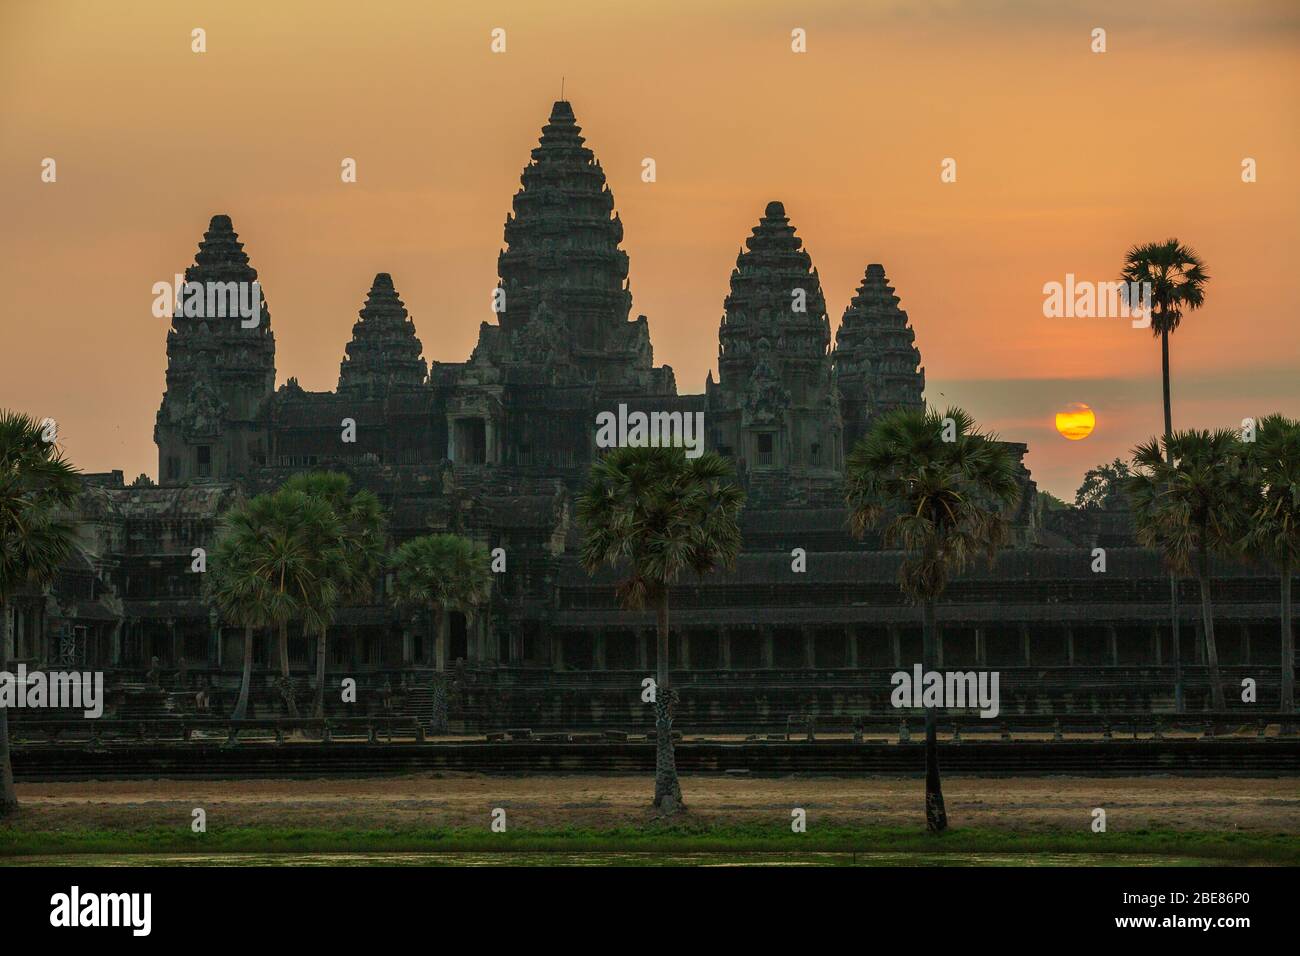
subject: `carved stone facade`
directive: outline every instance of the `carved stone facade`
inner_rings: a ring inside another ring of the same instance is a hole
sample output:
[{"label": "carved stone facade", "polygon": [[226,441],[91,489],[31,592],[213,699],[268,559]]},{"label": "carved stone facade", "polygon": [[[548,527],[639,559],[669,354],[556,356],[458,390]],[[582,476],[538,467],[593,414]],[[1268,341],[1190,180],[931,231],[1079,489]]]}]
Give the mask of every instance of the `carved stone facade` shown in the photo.
[{"label": "carved stone facade", "polygon": [[[522,177],[504,226],[505,247],[498,257],[497,323],[481,323],[478,342],[466,363],[425,363],[415,326],[389,274],[377,274],[345,349],[336,391],[308,393],[292,378],[274,391],[274,342],[265,308],[259,326],[250,329],[235,320],[176,317],[168,341],[168,382],[156,428],[162,484],[211,479],[269,484],[289,471],[311,467],[426,467],[445,461],[464,473],[500,469],[577,486],[594,457],[594,417],[622,403],[650,410],[704,412],[708,447],[732,457],[756,504],[837,505],[846,443],[841,418],[863,423],[880,408],[919,404],[923,379],[910,329],[878,267],[873,265],[847,313],[835,353],[819,275],[780,202],[770,202],[736,262],[719,332],[718,381],[709,376],[703,395],[678,395],[672,368],[654,365],[647,318],[629,319],[632,304],[622,226],[602,168],[583,139],[569,102],[556,102]],[[257,277],[227,216],[215,216],[186,280],[251,281]],[[347,421],[355,423],[355,441],[343,439]]]},{"label": "carved stone facade", "polygon": [[[912,331],[880,266],[872,265],[847,311],[834,352],[820,280],[781,203],[770,202],[736,262],[719,334],[719,377],[697,395],[678,395],[672,369],[654,365],[647,319],[632,319],[622,229],[601,167],[584,144],[568,102],[556,103],[515,195],[498,264],[503,305],[498,323],[484,323],[467,362],[424,362],[416,328],[388,274],[377,275],[344,351],[337,390],[308,393],[291,377],[277,389],[269,311],[256,323],[178,315],[167,337],[167,386],[156,421],[160,487],[125,487],[121,473],[93,477],[79,514],[90,557],[70,563],[46,606],[38,594],[11,601],[10,656],[37,659],[78,653],[118,674],[119,697],[159,658],[165,682],[207,680],[216,713],[231,705],[240,677],[242,632],[216,619],[201,597],[191,549],[212,546],[220,513],[241,496],[264,491],[305,468],[337,468],[380,495],[394,544],[429,531],[452,530],[507,553],[508,572],[495,576],[491,606],[471,622],[453,618],[448,659],[467,661],[472,687],[453,687],[452,716],[464,726],[585,725],[625,712],[654,655],[653,615],[622,612],[614,602],[612,573],[587,574],[576,557],[581,538],[572,503],[594,456],[595,415],[625,402],[631,409],[704,413],[708,445],[734,459],[749,496],[742,520],[744,550],[737,569],[683,585],[674,605],[673,668],[727,674],[684,695],[687,722],[722,713],[735,723],[783,719],[821,689],[827,670],[846,670],[834,707],[871,707],[888,696],[887,668],[909,663],[919,642],[919,618],[896,588],[897,557],[849,537],[842,502],[843,449],[889,407],[919,407],[924,380]],[[1016,544],[993,571],[974,571],[955,584],[944,615],[944,661],[1000,664],[1032,694],[1079,696],[1068,666],[1150,665],[1152,687],[1165,687],[1167,578],[1154,554],[1116,551],[1108,576],[1086,574],[1088,548],[1057,536],[1055,553],[1038,550],[1034,482],[1024,470]],[[411,688],[427,686],[427,621],[390,605],[382,580],[371,605],[341,608],[330,631],[328,671],[359,675],[362,688],[389,688],[409,709]],[[1271,594],[1243,571],[1230,571],[1242,646],[1223,652],[1226,662],[1276,662],[1278,643],[1261,650],[1277,612]],[[190,281],[246,282],[258,278],[227,216],[215,216],[185,277]],[[256,707],[278,708],[270,633],[258,636]],[[593,671],[590,684],[565,696],[527,673]],[[315,642],[290,635],[291,666],[305,684],[314,674]],[[793,548],[807,551],[808,574],[790,572]],[[748,672],[783,671],[787,685]],[[1127,573],[1133,587],[1103,594]],[[1189,592],[1187,636],[1198,612]]]},{"label": "carved stone facade", "polygon": [[[159,483],[172,484],[246,473],[266,462],[267,434],[263,417],[266,398],[275,386],[275,344],[265,300],[260,300],[258,322],[246,322],[236,315],[216,316],[210,308],[202,315],[174,314],[167,337],[166,390],[156,418],[155,441],[159,450]],[[213,217],[193,263],[184,274],[185,282],[213,288],[234,284],[247,294],[258,277],[226,214]]]},{"label": "carved stone facade", "polygon": [[738,469],[751,481],[751,491],[766,501],[787,496],[829,503],[840,490],[843,463],[840,412],[830,353],[830,327],[818,273],[780,202],[770,202],[735,264],[719,330],[719,381],[706,383],[706,417],[714,447],[736,460]]}]

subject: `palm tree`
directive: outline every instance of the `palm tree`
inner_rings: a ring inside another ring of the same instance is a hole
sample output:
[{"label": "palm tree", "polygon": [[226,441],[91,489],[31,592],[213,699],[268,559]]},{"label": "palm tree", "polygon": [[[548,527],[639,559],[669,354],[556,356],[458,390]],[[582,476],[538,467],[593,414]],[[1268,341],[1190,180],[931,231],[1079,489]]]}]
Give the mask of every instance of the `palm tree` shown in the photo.
[{"label": "palm tree", "polygon": [[[43,426],[34,419],[21,413],[3,410],[0,414],[0,671],[7,671],[8,634],[6,600],[15,589],[25,582],[48,587],[61,563],[72,554],[75,547],[75,529],[59,518],[56,510],[70,506],[80,490],[79,472],[63,459],[61,452],[42,437]],[[0,817],[18,807],[10,757],[7,708],[0,706]]]},{"label": "palm tree", "polygon": [[592,574],[602,565],[625,566],[629,574],[617,584],[616,597],[625,610],[655,607],[657,626],[657,670],[655,704],[657,746],[654,806],[666,815],[675,812],[682,804],[671,737],[673,706],[678,698],[670,686],[669,633],[669,588],[684,570],[703,576],[719,566],[733,568],[742,542],[737,521],[745,496],[733,480],[732,464],[712,452],[690,460],[679,447],[626,447],[613,450],[593,464],[588,483],[575,509],[584,534],[580,560]]},{"label": "palm tree", "polygon": [[1260,492],[1249,520],[1250,529],[1242,543],[1248,553],[1261,555],[1273,561],[1280,573],[1282,664],[1280,709],[1287,714],[1294,710],[1294,637],[1291,590],[1292,579],[1300,565],[1300,422],[1272,414],[1259,422],[1255,442],[1247,448],[1257,470]]},{"label": "palm tree", "polygon": [[249,558],[255,538],[250,530],[244,502],[226,512],[204,582],[205,596],[225,619],[244,629],[243,669],[239,695],[231,717],[236,720],[245,719],[250,694],[254,631],[270,624],[269,609],[273,596],[268,579],[255,572]]},{"label": "palm tree", "polygon": [[490,556],[486,548],[456,534],[437,534],[417,537],[404,542],[390,558],[390,563],[396,574],[393,592],[393,602],[429,608],[434,628],[435,665],[433,711],[433,733],[447,734],[448,726],[446,677],[447,623],[450,611],[459,611],[471,620],[474,609],[488,602],[491,586]]},{"label": "palm tree", "polygon": [[[847,495],[851,527],[859,537],[869,529],[883,527],[885,545],[904,551],[898,579],[902,592],[922,609],[924,671],[933,670],[938,636],[935,607],[951,576],[959,574],[974,557],[984,555],[991,565],[1008,534],[1007,510],[1020,498],[1014,458],[995,436],[978,432],[972,418],[961,408],[950,408],[942,417],[936,409],[894,411],[880,418],[866,437],[859,441],[846,462]],[[937,758],[936,714],[933,707],[925,708],[926,816],[928,829],[939,833],[948,827]]]},{"label": "palm tree", "polygon": [[245,680],[234,717],[241,720],[244,715],[251,669],[251,628],[265,624],[278,627],[278,654],[286,703],[291,716],[297,717],[297,706],[292,694],[287,642],[288,622],[299,619],[310,629],[319,629],[331,613],[338,599],[337,568],[342,559],[338,544],[342,534],[338,518],[324,501],[300,491],[283,489],[256,497],[227,513],[213,564],[217,577],[211,582],[210,595],[232,620],[245,625]]},{"label": "palm tree", "polygon": [[1137,542],[1160,550],[1175,573],[1195,573],[1200,589],[1206,656],[1210,671],[1212,708],[1219,713],[1226,708],[1215,639],[1209,561],[1212,553],[1229,553],[1238,547],[1252,498],[1252,481],[1248,462],[1237,434],[1227,429],[1212,432],[1195,430],[1176,432],[1166,441],[1152,439],[1134,450],[1133,473],[1126,483],[1132,498]]},{"label": "palm tree", "polygon": [[1205,287],[1209,280],[1204,263],[1192,249],[1171,238],[1163,242],[1134,246],[1126,254],[1121,277],[1126,283],[1144,285],[1150,288],[1151,332],[1161,338],[1164,417],[1166,439],[1172,431],[1169,360],[1169,337],[1179,326],[1184,312],[1198,309],[1204,303]]},{"label": "palm tree", "polygon": [[[1172,435],[1169,356],[1169,337],[1180,325],[1183,312],[1197,309],[1203,304],[1208,276],[1203,262],[1192,249],[1171,238],[1163,242],[1134,246],[1126,254],[1122,277],[1124,281],[1150,289],[1150,329],[1161,338],[1164,427],[1164,438],[1167,443]],[[1178,584],[1176,574],[1170,570],[1172,652],[1175,674],[1175,710],[1183,711],[1183,692]]]},{"label": "palm tree", "polygon": [[[336,576],[334,584],[340,600],[354,602],[366,601],[372,593],[375,579],[383,566],[385,523],[383,511],[377,496],[364,489],[350,494],[351,482],[347,475],[335,472],[308,472],[292,476],[282,487],[319,498],[329,506],[338,520],[341,536],[336,546],[343,558],[333,565]],[[323,614],[317,637],[315,718],[324,718],[324,694],[327,648],[327,631],[334,615]]]}]

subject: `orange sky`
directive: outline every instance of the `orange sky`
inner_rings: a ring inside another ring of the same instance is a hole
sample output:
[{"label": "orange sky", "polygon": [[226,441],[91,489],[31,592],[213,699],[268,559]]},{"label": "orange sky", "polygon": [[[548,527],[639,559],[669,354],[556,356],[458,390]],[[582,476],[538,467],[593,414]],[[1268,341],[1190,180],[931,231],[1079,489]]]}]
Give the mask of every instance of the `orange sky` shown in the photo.
[{"label": "orange sky", "polygon": [[[1041,487],[1071,498],[1083,472],[1159,430],[1159,348],[1148,333],[1115,319],[1044,319],[1044,282],[1114,279],[1128,245],[1176,236],[1202,253],[1212,277],[1207,303],[1173,339],[1175,426],[1227,425],[1273,409],[1300,416],[1300,317],[1292,290],[1300,213],[1300,7],[1290,2],[835,2],[473,3],[112,3],[14,0],[0,7],[0,280],[8,294],[0,347],[0,405],[58,419],[66,450],[83,469],[156,473],[152,428],[163,385],[166,322],[150,316],[151,285],[185,268],[212,213],[229,213],[261,277],[276,329],[278,381],[295,374],[306,389],[333,388],[345,342],[375,272],[391,271],[430,359],[464,361],[488,307],[509,201],[561,82],[606,172],[625,226],[634,308],[649,317],[657,361],[673,365],[682,392],[698,392],[717,355],[717,327],[735,254],[768,200],[781,199],[818,267],[834,324],[870,262],[882,261],[915,325],[933,403],[959,402],[1005,437],[1031,443],[1030,466]],[[1096,432],[1075,443],[1055,433],[1054,412],[1075,400],[1097,411]],[[358,160],[358,183],[340,183],[342,158]],[[206,28],[208,53],[190,52],[192,28]],[[1242,158],[1257,159],[1258,183],[1241,183]],[[42,158],[57,159],[58,182],[40,182]],[[506,29],[507,53],[489,52],[492,28]],[[1092,28],[1107,29],[1107,53],[1090,52]],[[957,183],[939,182],[944,157],[957,159]],[[791,53],[790,31],[806,29],[808,53]],[[658,182],[641,182],[642,158],[656,159]]]}]

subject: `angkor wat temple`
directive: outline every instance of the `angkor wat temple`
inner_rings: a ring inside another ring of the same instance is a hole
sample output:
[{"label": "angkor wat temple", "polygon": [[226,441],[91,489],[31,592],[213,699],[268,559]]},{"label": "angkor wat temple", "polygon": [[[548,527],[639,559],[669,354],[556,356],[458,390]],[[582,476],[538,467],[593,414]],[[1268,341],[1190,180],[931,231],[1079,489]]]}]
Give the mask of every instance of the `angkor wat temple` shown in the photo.
[{"label": "angkor wat temple", "polygon": [[[602,166],[585,145],[569,103],[557,101],[521,178],[498,259],[498,322],[481,324],[476,348],[464,363],[426,362],[414,322],[388,273],[375,276],[343,353],[336,390],[309,393],[292,377],[276,389],[275,340],[268,306],[250,328],[235,320],[175,315],[167,336],[166,387],[157,416],[158,483],[126,486],[120,472],[89,476],[80,507],[84,550],[47,595],[29,594],[13,602],[9,658],[49,667],[75,665],[107,671],[118,707],[129,708],[133,690],[153,681],[168,691],[167,708],[193,709],[196,689],[208,688],[213,713],[229,712],[241,677],[242,632],[224,624],[202,600],[191,549],[212,545],[218,517],[236,496],[271,489],[295,471],[335,468],[377,493],[388,511],[394,543],[434,530],[452,530],[507,553],[490,608],[470,621],[454,615],[448,658],[456,662],[452,720],[465,728],[651,726],[639,682],[654,667],[654,619],[617,608],[610,573],[590,577],[578,564],[573,499],[595,455],[595,416],[620,404],[648,412],[703,412],[708,447],[731,457],[747,493],[743,554],[735,570],[681,583],[673,593],[674,666],[682,697],[678,725],[684,729],[782,727],[790,714],[882,713],[889,708],[889,674],[920,659],[920,619],[894,583],[899,555],[849,535],[841,497],[844,454],[883,411],[923,405],[924,374],[912,327],[881,265],[869,264],[833,341],[819,276],[781,202],[767,202],[732,271],[719,331],[718,376],[696,394],[680,394],[672,368],[655,365],[648,319],[633,316],[622,227]],[[953,582],[941,607],[941,667],[994,667],[1002,673],[1003,713],[1169,708],[1173,683],[1167,578],[1156,554],[1134,547],[1123,514],[1100,513],[1061,527],[1047,525],[1030,474],[1024,470],[1013,545],[991,570],[978,567]],[[426,708],[432,655],[423,614],[394,610],[381,583],[372,605],[342,609],[330,634],[329,680],[357,677],[364,707],[379,709],[385,684],[398,711]],[[1217,569],[1218,633],[1225,683],[1257,678],[1262,708],[1277,704],[1280,649],[1277,579],[1268,569],[1226,564]],[[259,279],[227,215],[213,216],[185,280],[226,283]],[[1195,584],[1184,582],[1182,648],[1191,707],[1209,706]],[[257,644],[255,712],[277,713],[270,633]],[[291,658],[305,696],[314,678],[315,641],[292,637]],[[1107,571],[1093,573],[1092,547],[1107,547]],[[793,571],[796,547],[806,551],[806,571]]]}]

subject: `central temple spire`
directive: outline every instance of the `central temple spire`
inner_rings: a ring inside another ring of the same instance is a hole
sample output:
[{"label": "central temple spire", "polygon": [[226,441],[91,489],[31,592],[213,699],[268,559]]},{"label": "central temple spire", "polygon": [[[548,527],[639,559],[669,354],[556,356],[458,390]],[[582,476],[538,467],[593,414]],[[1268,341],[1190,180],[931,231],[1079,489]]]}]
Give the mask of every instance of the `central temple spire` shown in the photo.
[{"label": "central temple spire", "polygon": [[597,351],[620,345],[621,326],[626,325],[631,305],[627,254],[619,248],[624,233],[602,167],[586,144],[569,101],[555,101],[539,142],[521,176],[521,188],[516,194],[504,228],[505,249],[499,254],[498,271],[505,300],[499,323],[509,335],[517,332],[543,312],[542,321],[561,322],[576,348]]}]

